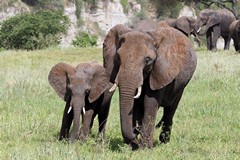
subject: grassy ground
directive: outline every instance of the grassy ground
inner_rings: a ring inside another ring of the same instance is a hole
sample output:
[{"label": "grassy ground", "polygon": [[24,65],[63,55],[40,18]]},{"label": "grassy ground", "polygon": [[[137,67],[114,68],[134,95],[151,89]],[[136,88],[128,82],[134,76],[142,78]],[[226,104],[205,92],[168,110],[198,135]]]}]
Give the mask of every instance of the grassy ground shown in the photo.
[{"label": "grassy ground", "polygon": [[[187,160],[200,159],[240,159],[240,109],[240,54],[235,54],[233,50],[229,51],[219,51],[214,53],[201,50],[197,51],[198,59],[198,65],[194,77],[186,89],[178,109],[174,118],[174,124],[170,143],[165,145],[159,144],[158,139],[160,130],[156,129],[154,134],[155,146],[153,149],[146,149],[133,152],[129,147],[123,144],[120,129],[118,99],[118,94],[116,93],[113,98],[106,134],[106,141],[103,143],[96,142],[97,127],[97,123],[94,124],[93,133],[86,143],[77,142],[71,145],[57,140],[60,128],[62,115],[64,107],[64,103],[55,93],[48,83],[47,78],[49,71],[53,65],[61,61],[74,65],[83,62],[95,60],[102,64],[102,58],[101,49],[77,49],[71,48],[62,50],[57,48],[40,51],[27,52],[25,51],[0,51],[0,159],[32,159],[102,159],[106,160],[111,159],[141,159],[145,160],[154,159],[162,159],[166,160],[181,159]],[[158,114],[158,121],[163,113],[161,108]]]}]

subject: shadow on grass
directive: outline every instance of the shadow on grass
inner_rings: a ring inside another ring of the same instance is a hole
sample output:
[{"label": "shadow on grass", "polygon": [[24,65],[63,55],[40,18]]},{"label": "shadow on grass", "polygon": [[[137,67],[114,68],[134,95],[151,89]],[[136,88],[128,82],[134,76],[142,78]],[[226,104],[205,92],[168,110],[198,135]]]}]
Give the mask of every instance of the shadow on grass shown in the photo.
[{"label": "shadow on grass", "polygon": [[122,148],[125,147],[127,147],[125,143],[124,145],[122,138],[112,138],[114,139],[110,139],[109,142],[109,149],[114,152],[122,152]]}]

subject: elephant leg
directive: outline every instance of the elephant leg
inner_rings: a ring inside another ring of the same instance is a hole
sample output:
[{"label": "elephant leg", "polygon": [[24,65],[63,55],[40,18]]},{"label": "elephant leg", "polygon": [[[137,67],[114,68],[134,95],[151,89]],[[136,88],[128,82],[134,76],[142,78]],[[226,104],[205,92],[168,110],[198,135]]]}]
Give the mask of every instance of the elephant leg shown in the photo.
[{"label": "elephant leg", "polygon": [[62,120],[62,124],[60,132],[60,136],[59,139],[60,141],[69,137],[69,131],[72,123],[73,117],[73,109],[69,112],[71,113],[67,113],[69,109],[70,105],[70,101],[71,100],[67,101],[65,107]]},{"label": "elephant leg", "polygon": [[144,111],[144,103],[145,89],[143,88],[141,96],[137,99],[134,100],[133,113],[133,127],[135,127],[134,133],[138,135],[140,132],[142,128],[142,122]]},{"label": "elephant leg", "polygon": [[209,29],[206,33],[207,46],[207,50],[212,50],[212,35],[210,30]]},{"label": "elephant leg", "polygon": [[240,47],[240,43],[236,42],[238,41],[234,39],[233,40],[234,47],[236,51],[239,51]]},{"label": "elephant leg", "polygon": [[110,103],[109,101],[109,106],[107,106],[103,112],[98,114],[98,121],[99,125],[98,132],[98,140],[103,141],[105,138],[105,130],[108,116],[109,112]]},{"label": "elephant leg", "polygon": [[240,42],[235,42],[237,43],[236,47],[237,45],[236,50],[236,51],[240,52]]},{"label": "elephant leg", "polygon": [[161,143],[168,143],[170,140],[171,130],[173,122],[173,117],[174,115],[180,100],[184,89],[179,90],[176,94],[175,93],[174,99],[172,104],[168,106],[164,106],[163,115],[163,116],[160,122],[161,122],[162,126],[162,129],[160,134],[159,139]]},{"label": "elephant leg", "polygon": [[98,109],[98,125],[99,123],[98,130],[98,139],[99,141],[103,141],[105,137],[105,130],[108,116],[111,102],[111,99],[113,95],[113,92],[108,92],[108,88],[100,98],[99,102],[96,108]]},{"label": "elephant leg", "polygon": [[229,50],[230,46],[231,36],[229,35],[227,36],[222,36],[224,40],[225,44],[224,45],[224,50]]},{"label": "elephant leg", "polygon": [[215,26],[214,28],[213,26],[213,30],[212,45],[212,49],[210,50],[216,51],[217,49],[217,42],[221,34],[220,27],[219,26]]},{"label": "elephant leg", "polygon": [[148,92],[147,92],[144,98],[144,113],[142,121],[142,128],[140,132],[141,137],[140,141],[140,145],[144,146],[142,147],[147,147],[152,148],[153,146],[153,137],[155,122],[156,117],[158,108],[159,108],[158,97],[159,96],[158,91],[150,91]]}]

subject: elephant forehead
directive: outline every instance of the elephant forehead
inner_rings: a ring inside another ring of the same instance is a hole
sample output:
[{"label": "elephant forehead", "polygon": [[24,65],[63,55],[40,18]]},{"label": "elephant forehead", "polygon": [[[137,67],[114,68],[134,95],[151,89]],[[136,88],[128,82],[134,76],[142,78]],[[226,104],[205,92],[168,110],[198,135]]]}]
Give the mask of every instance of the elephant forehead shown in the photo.
[{"label": "elephant forehead", "polygon": [[144,44],[147,43],[141,40],[133,41],[131,38],[130,40],[126,40],[124,44],[122,46],[118,51],[119,55],[121,56],[119,57],[125,57],[129,58],[133,57],[133,58],[142,54],[145,54],[147,50],[147,45]]},{"label": "elephant forehead", "polygon": [[83,64],[79,64],[76,68],[76,70],[75,74],[76,78],[81,79],[85,79],[92,75],[93,74],[93,70],[91,65],[87,63],[81,63]]},{"label": "elephant forehead", "polygon": [[150,40],[150,38],[146,33],[138,31],[131,31],[133,32],[129,32],[125,34],[124,35],[123,37],[127,40],[131,41],[135,41],[136,43],[136,41],[145,40]]}]

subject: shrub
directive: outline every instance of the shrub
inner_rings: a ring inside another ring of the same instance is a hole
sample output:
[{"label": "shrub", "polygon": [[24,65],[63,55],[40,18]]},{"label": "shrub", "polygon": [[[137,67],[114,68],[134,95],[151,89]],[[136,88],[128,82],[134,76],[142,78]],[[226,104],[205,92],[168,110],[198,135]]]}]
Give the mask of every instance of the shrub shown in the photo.
[{"label": "shrub", "polygon": [[89,34],[86,32],[80,32],[75,38],[72,42],[73,45],[76,46],[83,48],[92,46],[96,46],[97,44],[97,37],[98,36]]},{"label": "shrub", "polygon": [[61,38],[60,34],[65,33],[69,25],[69,21],[67,17],[62,15],[63,14],[59,12],[45,11],[41,11],[34,14],[21,14],[13,17],[3,22],[0,27],[0,47],[8,49],[24,49],[28,50],[41,49],[51,46],[59,44]]}]

